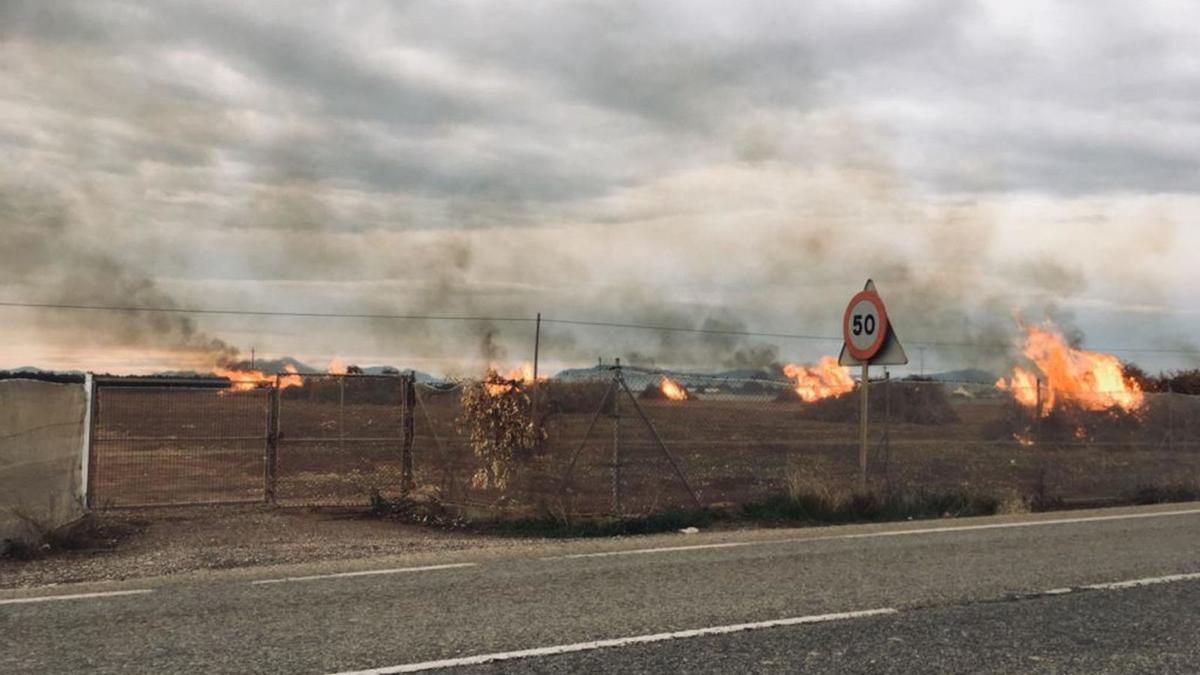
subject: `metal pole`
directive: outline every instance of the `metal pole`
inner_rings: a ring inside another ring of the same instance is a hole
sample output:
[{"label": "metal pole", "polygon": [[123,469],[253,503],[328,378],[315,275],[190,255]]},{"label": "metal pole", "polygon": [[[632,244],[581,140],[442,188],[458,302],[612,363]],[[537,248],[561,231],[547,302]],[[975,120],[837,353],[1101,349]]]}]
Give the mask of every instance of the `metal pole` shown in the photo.
[{"label": "metal pole", "polygon": [[1167,427],[1166,432],[1167,446],[1168,450],[1173,450],[1175,445],[1174,440],[1174,433],[1173,429],[1174,425],[1173,385],[1169,380],[1167,383]]},{"label": "metal pole", "polygon": [[96,451],[96,439],[99,423],[98,414],[100,410],[98,399],[101,389],[94,375],[89,373],[86,379],[90,383],[89,400],[89,427],[87,441],[87,468],[85,490],[86,490],[85,505],[89,511],[96,505],[95,495],[96,475],[98,469]]},{"label": "metal pole", "polygon": [[538,393],[540,338],[541,312],[537,313],[535,328],[535,338],[533,362],[532,406],[535,419],[538,408]]},{"label": "metal pole", "polygon": [[867,461],[868,439],[868,419],[869,397],[868,389],[869,379],[869,363],[864,361],[861,370],[861,387],[860,442],[858,462],[859,466],[859,490],[865,493],[867,488]]},{"label": "metal pole", "polygon": [[413,464],[413,450],[415,435],[415,374],[401,376],[402,398],[402,438],[401,461],[401,492],[408,492],[414,487]]},{"label": "metal pole", "polygon": [[276,503],[279,415],[279,376],[277,375],[268,392],[267,401],[267,418],[266,453],[264,471],[264,501],[269,504]]},{"label": "metal pole", "polygon": [[891,397],[890,372],[885,367],[885,388],[884,392],[885,398],[884,423],[884,469],[886,488],[890,494],[892,488],[890,472],[890,401]]},{"label": "metal pole", "polygon": [[1041,447],[1041,423],[1043,404],[1040,377],[1035,380],[1036,391],[1034,412],[1035,416],[1033,429],[1034,445],[1037,451],[1038,471],[1037,498],[1040,505],[1045,506],[1048,500],[1047,477],[1047,463],[1046,456]]},{"label": "metal pole", "polygon": [[[621,465],[620,428],[620,396],[614,397],[612,414],[613,420],[613,437],[611,474],[612,478],[612,504],[613,514],[619,516],[621,512]],[[618,366],[615,377],[620,380],[621,374]]]},{"label": "metal pole", "polygon": [[339,405],[339,454],[344,454],[344,440],[345,436],[344,427],[345,416],[344,414],[345,392],[345,375],[339,375],[340,394]]}]

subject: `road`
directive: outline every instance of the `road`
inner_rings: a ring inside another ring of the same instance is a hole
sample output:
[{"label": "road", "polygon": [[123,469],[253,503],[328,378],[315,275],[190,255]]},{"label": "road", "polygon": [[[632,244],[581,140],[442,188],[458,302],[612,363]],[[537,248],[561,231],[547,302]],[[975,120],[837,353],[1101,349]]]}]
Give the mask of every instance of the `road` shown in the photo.
[{"label": "road", "polygon": [[0,593],[0,672],[270,672],[291,673],[392,672],[447,665],[469,672],[722,672],[822,670],[873,672],[1196,672],[1200,660],[1200,503],[1097,511],[798,530],[762,530],[552,543],[521,551],[486,551],[415,555],[347,563],[241,570]]}]

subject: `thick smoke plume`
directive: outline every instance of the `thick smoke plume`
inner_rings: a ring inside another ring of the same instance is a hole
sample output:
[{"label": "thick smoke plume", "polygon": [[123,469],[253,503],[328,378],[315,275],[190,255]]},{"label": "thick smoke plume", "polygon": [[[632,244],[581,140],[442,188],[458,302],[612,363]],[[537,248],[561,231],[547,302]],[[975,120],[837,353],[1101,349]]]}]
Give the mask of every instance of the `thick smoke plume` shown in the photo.
[{"label": "thick smoke plume", "polygon": [[[156,284],[153,279],[102,250],[103,242],[89,240],[73,207],[53,193],[22,191],[8,186],[0,189],[0,281],[7,287],[29,293],[12,298],[19,301],[35,301],[40,303],[97,306],[178,308],[175,299]],[[150,347],[176,351],[194,365],[221,365],[237,360],[238,349],[198,328],[193,318],[182,314],[141,312],[86,312],[58,313],[48,310],[33,314],[43,330],[68,332],[78,344],[90,342],[102,346]]]}]

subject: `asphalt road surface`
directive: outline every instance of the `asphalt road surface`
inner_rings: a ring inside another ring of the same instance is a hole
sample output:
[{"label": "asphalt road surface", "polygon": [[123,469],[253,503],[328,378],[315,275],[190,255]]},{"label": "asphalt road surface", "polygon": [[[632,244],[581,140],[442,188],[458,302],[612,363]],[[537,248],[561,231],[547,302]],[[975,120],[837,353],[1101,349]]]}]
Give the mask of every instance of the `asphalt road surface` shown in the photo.
[{"label": "asphalt road surface", "polygon": [[510,550],[417,555],[348,563],[191,574],[118,583],[78,585],[0,593],[0,672],[284,672],[289,673],[394,672],[449,666],[465,672],[1124,672],[1197,672],[1200,660],[1200,503],[1128,509],[801,530],[763,530],[547,544],[516,553]]}]

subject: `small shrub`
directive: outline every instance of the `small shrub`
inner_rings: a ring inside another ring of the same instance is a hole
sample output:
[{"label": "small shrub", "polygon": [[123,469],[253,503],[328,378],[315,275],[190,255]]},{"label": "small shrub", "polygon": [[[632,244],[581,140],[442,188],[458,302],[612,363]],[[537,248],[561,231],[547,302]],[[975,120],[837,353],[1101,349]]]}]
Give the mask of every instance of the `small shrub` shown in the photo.
[{"label": "small shrub", "polygon": [[544,428],[533,420],[531,401],[521,382],[502,378],[498,373],[490,370],[482,381],[464,385],[461,397],[461,412],[457,420],[459,431],[467,436],[468,443],[481,465],[471,480],[474,487],[506,489],[514,477],[517,464],[526,459],[546,438]]}]

